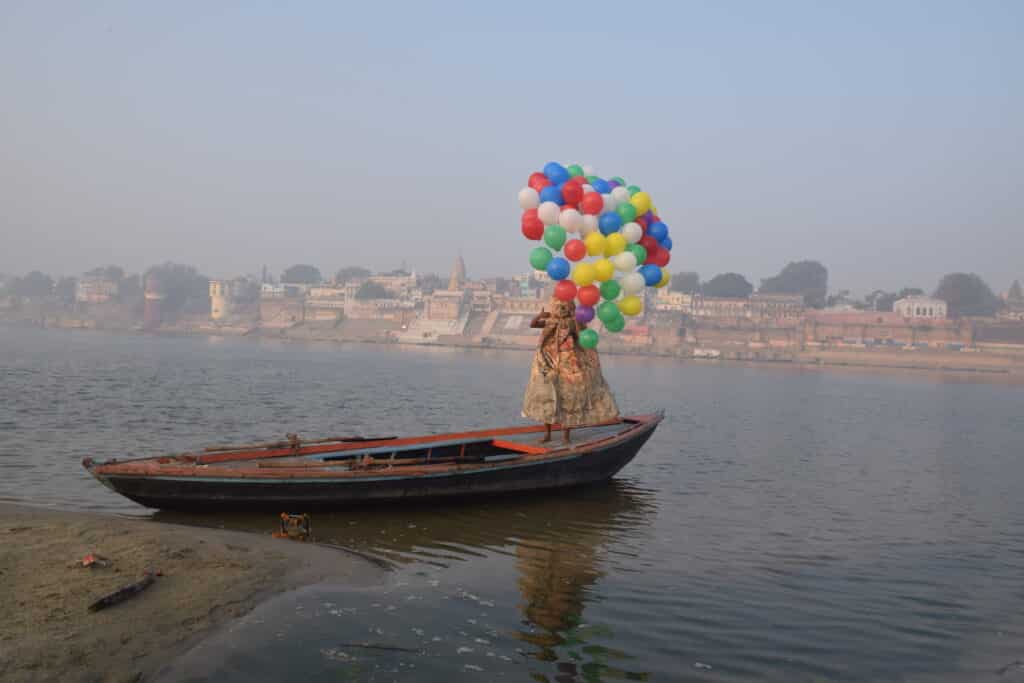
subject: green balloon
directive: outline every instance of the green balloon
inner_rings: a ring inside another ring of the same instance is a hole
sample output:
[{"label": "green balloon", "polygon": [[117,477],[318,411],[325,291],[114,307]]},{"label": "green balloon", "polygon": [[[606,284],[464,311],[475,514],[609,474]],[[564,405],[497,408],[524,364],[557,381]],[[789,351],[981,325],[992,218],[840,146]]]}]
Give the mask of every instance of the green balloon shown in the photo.
[{"label": "green balloon", "polygon": [[626,248],[635,255],[637,264],[639,266],[645,262],[647,258],[647,253],[646,248],[639,244],[630,244]]},{"label": "green balloon", "polygon": [[637,212],[635,207],[631,203],[625,202],[616,207],[616,211],[621,219],[623,224],[625,224],[633,221],[636,217]]},{"label": "green balloon", "polygon": [[582,347],[588,349],[592,349],[596,347],[598,343],[599,337],[596,331],[588,328],[579,333],[579,342]]},{"label": "green balloon", "polygon": [[577,164],[569,165],[567,169],[568,170],[570,177],[575,177],[583,175],[583,170],[581,166]]},{"label": "green balloon", "polygon": [[601,296],[609,303],[618,297],[621,292],[621,287],[618,281],[614,280],[609,280],[601,283],[600,288]]},{"label": "green balloon", "polygon": [[640,187],[633,185],[626,187],[630,194],[630,196],[632,196],[641,191]]},{"label": "green balloon", "polygon": [[551,251],[544,247],[537,247],[531,251],[529,259],[531,265],[534,269],[543,271],[545,270],[553,257]]},{"label": "green balloon", "polygon": [[556,252],[560,250],[566,241],[566,233],[565,229],[558,225],[550,225],[545,228],[544,235],[544,240],[547,245]]},{"label": "green balloon", "polygon": [[587,183],[592,185],[594,180],[598,179],[598,177],[593,175],[588,175],[590,176],[586,176]]},{"label": "green balloon", "polygon": [[600,320],[606,324],[617,317],[622,317],[617,305],[610,301],[606,301],[597,306],[597,315]]},{"label": "green balloon", "polygon": [[606,329],[611,332],[619,332],[623,330],[625,326],[625,319],[620,313],[617,317],[604,322]]},{"label": "green balloon", "polygon": [[626,182],[622,177],[618,176],[614,176],[609,180],[617,182],[620,186],[626,186]]}]

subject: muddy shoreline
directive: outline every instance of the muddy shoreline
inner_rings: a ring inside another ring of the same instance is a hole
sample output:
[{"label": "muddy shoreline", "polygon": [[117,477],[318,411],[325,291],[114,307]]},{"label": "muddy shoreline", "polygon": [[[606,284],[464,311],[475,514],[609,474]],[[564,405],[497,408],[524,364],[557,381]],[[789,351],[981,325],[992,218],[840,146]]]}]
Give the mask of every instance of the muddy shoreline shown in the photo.
[{"label": "muddy shoreline", "polygon": [[[372,586],[383,582],[384,570],[366,560],[325,546],[271,538],[274,520],[270,515],[266,536],[81,512],[68,512],[0,503],[0,608],[6,616],[0,623],[0,680],[9,681],[143,681],[154,676],[213,629],[252,610],[260,601],[287,590],[318,583],[343,583],[348,586]],[[149,567],[163,572],[152,586],[123,603],[92,613],[87,606],[98,598],[141,578]],[[84,568],[79,561],[90,552],[110,560],[107,568]]]}]

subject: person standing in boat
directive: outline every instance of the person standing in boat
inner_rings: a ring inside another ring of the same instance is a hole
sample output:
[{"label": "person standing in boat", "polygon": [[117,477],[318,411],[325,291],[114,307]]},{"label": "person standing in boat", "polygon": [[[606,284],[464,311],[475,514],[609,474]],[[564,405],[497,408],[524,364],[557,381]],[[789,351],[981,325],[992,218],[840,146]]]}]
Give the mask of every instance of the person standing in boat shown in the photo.
[{"label": "person standing in boat", "polygon": [[611,392],[603,376],[596,350],[583,348],[579,342],[579,334],[586,326],[575,319],[575,304],[552,298],[549,311],[544,309],[531,321],[531,327],[542,330],[532,365],[530,378],[524,398],[522,416],[545,424],[544,442],[550,441],[553,423],[561,425],[565,443],[569,443],[572,428],[618,419],[619,412]]}]

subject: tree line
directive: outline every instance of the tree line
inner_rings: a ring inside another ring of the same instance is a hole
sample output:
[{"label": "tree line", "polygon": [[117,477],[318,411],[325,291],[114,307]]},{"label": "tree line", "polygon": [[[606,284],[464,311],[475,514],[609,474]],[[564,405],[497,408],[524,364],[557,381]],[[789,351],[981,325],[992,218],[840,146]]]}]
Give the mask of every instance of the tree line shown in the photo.
[{"label": "tree line", "polygon": [[[905,287],[896,292],[875,289],[861,301],[849,300],[847,291],[828,297],[828,271],[820,262],[809,260],[788,263],[776,276],[763,279],[757,291],[762,294],[785,294],[802,296],[806,307],[820,308],[841,303],[848,303],[857,309],[891,312],[897,300],[911,296],[924,296],[926,291],[917,287]],[[943,275],[931,296],[946,301],[950,316],[992,316],[1005,304],[978,274],[957,272]],[[718,274],[703,282],[697,272],[688,271],[673,274],[671,291],[721,298],[748,298],[754,291],[754,287],[742,274],[731,272]],[[1024,295],[1019,282],[1014,281],[1008,294],[1008,301],[1024,302]]]}]

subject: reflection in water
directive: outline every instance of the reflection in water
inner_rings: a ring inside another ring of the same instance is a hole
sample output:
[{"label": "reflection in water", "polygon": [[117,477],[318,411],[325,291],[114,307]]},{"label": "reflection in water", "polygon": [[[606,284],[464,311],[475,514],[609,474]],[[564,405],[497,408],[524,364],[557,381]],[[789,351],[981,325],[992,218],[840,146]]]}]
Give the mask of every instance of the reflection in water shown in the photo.
[{"label": "reflection in water", "polygon": [[[314,516],[316,538],[399,568],[424,563],[441,568],[494,555],[515,558],[503,567],[515,569],[514,583],[520,593],[519,608],[524,622],[509,632],[515,639],[533,646],[532,658],[554,666],[557,681],[598,680],[608,674],[615,678],[644,679],[644,675],[608,666],[607,659],[629,659],[628,655],[587,641],[595,637],[607,639],[614,635],[608,626],[586,624],[584,612],[595,584],[604,574],[606,563],[615,561],[606,554],[607,547],[622,543],[648,523],[656,511],[655,493],[622,480],[602,485],[520,498],[502,498],[385,507],[362,507]],[[209,525],[241,530],[268,532],[277,520],[272,515],[228,514],[214,516],[164,511],[153,513],[153,519],[163,522]]]}]

